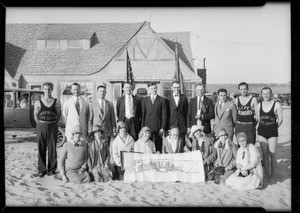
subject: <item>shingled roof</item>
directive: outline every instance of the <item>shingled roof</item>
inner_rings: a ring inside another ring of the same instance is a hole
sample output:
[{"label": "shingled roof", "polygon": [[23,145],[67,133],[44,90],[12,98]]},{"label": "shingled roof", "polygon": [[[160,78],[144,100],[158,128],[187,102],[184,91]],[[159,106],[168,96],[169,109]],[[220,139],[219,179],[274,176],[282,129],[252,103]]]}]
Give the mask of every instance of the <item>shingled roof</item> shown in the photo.
[{"label": "shingled roof", "polygon": [[[130,39],[143,27],[146,22],[141,23],[113,23],[57,24],[6,24],[6,31],[5,60],[5,67],[12,77],[17,79],[22,75],[89,75],[101,70]],[[37,50],[37,40],[42,39],[86,39],[93,36],[95,32],[98,42],[88,50],[79,49],[57,50],[53,49],[41,50]],[[174,38],[177,38],[179,44],[178,49],[180,58],[193,70],[192,54],[189,40],[191,35],[187,32],[179,33],[157,33],[171,49],[175,50]]]},{"label": "shingled roof", "polygon": [[190,43],[190,32],[169,32],[167,33],[157,33],[168,46],[175,52],[175,42],[173,41],[177,40],[178,46],[178,54],[181,60],[184,61],[191,70],[194,70],[193,60],[192,51]]}]

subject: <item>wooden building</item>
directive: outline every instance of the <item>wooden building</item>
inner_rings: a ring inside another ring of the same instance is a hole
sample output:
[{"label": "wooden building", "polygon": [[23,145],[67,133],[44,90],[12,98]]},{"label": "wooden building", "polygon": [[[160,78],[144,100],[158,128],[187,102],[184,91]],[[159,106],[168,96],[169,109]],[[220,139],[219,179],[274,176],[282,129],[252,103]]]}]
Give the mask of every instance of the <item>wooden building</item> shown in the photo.
[{"label": "wooden building", "polygon": [[178,43],[178,52],[180,60],[180,68],[185,82],[186,94],[189,99],[194,97],[194,84],[202,80],[195,72],[190,41],[190,32],[156,33],[146,21],[142,23],[103,23],[81,24],[6,24],[5,68],[12,78],[20,88],[40,88],[43,83],[47,81],[54,83],[53,96],[59,98],[63,104],[70,94],[69,87],[74,81],[80,83],[85,96],[90,96],[94,100],[97,86],[104,81],[107,87],[107,93],[106,98],[114,102],[122,95],[121,85],[126,76],[126,47],[128,51],[133,74],[136,84],[135,93],[141,94],[146,91],[148,81],[158,81],[158,94],[165,96],[169,94],[175,71],[175,38]]}]

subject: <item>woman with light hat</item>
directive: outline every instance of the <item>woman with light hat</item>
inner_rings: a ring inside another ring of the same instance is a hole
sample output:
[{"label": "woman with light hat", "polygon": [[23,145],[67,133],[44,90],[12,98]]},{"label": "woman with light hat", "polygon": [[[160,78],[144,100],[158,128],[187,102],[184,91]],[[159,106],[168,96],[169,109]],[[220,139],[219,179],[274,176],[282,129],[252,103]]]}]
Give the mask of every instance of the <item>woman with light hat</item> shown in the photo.
[{"label": "woman with light hat", "polygon": [[104,131],[102,127],[98,125],[95,125],[92,130],[92,132],[94,135],[94,139],[89,148],[89,152],[88,165],[90,173],[93,175],[95,181],[98,182],[106,182],[110,180],[112,180],[112,172],[110,167],[109,166],[110,153],[109,146],[107,139],[104,134]]},{"label": "woman with light hat", "polygon": [[216,161],[217,155],[217,150],[214,148],[213,143],[214,145],[213,139],[209,138],[206,137],[204,131],[203,133],[204,127],[205,126],[201,126],[193,125],[191,129],[191,132],[189,136],[193,140],[192,143],[192,151],[194,151],[198,150],[201,152],[204,166],[205,177],[207,180],[207,174],[212,170],[215,159]]},{"label": "woman with light hat", "polygon": [[126,126],[124,122],[123,121],[119,121],[117,124],[117,129],[118,133],[115,139],[113,140],[112,145],[112,154],[113,160],[115,164],[115,169],[117,176],[117,177],[119,180],[123,180],[124,176],[124,172],[121,168],[121,151],[133,151],[134,147],[134,141],[133,137],[126,132]]},{"label": "woman with light hat", "polygon": [[148,154],[156,153],[156,150],[154,142],[149,139],[151,135],[151,130],[146,126],[145,126],[140,130],[139,134],[139,138],[134,144],[134,150],[135,152],[139,152],[143,153]]},{"label": "woman with light hat", "polygon": [[[234,173],[236,164],[237,147],[236,146],[228,136],[227,132],[224,128],[220,128],[222,129],[217,130],[217,135],[218,139],[214,144],[214,146],[217,151],[217,158],[214,164],[214,168],[212,172],[210,173],[215,174],[217,174],[217,181],[214,175],[208,174],[208,180],[215,180],[215,183],[220,183],[225,184],[225,180],[232,174]],[[213,179],[210,178],[213,177]]]},{"label": "woman with light hat", "polygon": [[89,174],[86,170],[87,170],[88,148],[87,144],[81,140],[82,133],[81,129],[79,125],[73,127],[71,132],[72,136],[71,140],[64,144],[61,150],[59,159],[58,164],[61,176],[64,182],[85,183],[91,182],[91,178]]},{"label": "woman with light hat", "polygon": [[250,190],[255,189],[262,183],[263,177],[263,171],[261,163],[261,160],[259,152],[254,144],[248,142],[248,136],[243,132],[237,133],[237,140],[240,146],[237,152],[236,166],[237,170],[225,181],[226,185],[236,190]]}]

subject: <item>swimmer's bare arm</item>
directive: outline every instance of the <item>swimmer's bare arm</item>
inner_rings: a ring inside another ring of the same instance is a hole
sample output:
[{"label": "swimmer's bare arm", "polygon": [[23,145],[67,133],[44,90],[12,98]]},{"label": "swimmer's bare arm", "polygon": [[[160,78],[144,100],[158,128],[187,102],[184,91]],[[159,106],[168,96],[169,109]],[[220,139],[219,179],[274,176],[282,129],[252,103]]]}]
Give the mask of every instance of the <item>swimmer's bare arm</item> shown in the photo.
[{"label": "swimmer's bare arm", "polygon": [[283,121],[283,116],[281,104],[278,102],[276,102],[275,107],[275,113],[277,116],[277,124],[279,128],[282,123]]},{"label": "swimmer's bare arm", "polygon": [[38,120],[38,114],[40,110],[40,101],[36,101],[34,105],[34,119],[36,123],[40,122]]}]

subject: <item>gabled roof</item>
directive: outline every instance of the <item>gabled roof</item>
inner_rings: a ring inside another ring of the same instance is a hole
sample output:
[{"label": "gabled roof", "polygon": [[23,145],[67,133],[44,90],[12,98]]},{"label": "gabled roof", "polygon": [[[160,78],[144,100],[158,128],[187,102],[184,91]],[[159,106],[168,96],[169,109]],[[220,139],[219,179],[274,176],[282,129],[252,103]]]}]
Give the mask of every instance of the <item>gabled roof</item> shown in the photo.
[{"label": "gabled roof", "polygon": [[[17,79],[22,75],[89,75],[102,69],[115,55],[147,22],[141,23],[114,23],[58,24],[6,24],[5,67],[12,77]],[[91,37],[95,44],[88,50],[79,49],[57,50],[58,49],[37,50],[37,40],[46,39],[86,39]],[[194,71],[190,43],[190,34],[186,32],[181,33],[157,33],[172,50],[175,50],[174,38],[177,38],[178,42],[179,57]]]},{"label": "gabled roof", "polygon": [[191,70],[194,70],[194,65],[193,60],[192,51],[190,43],[190,32],[170,32],[166,33],[157,33],[170,48],[175,52],[175,42],[173,41],[177,40],[178,46],[178,55],[182,61],[184,61]]}]

